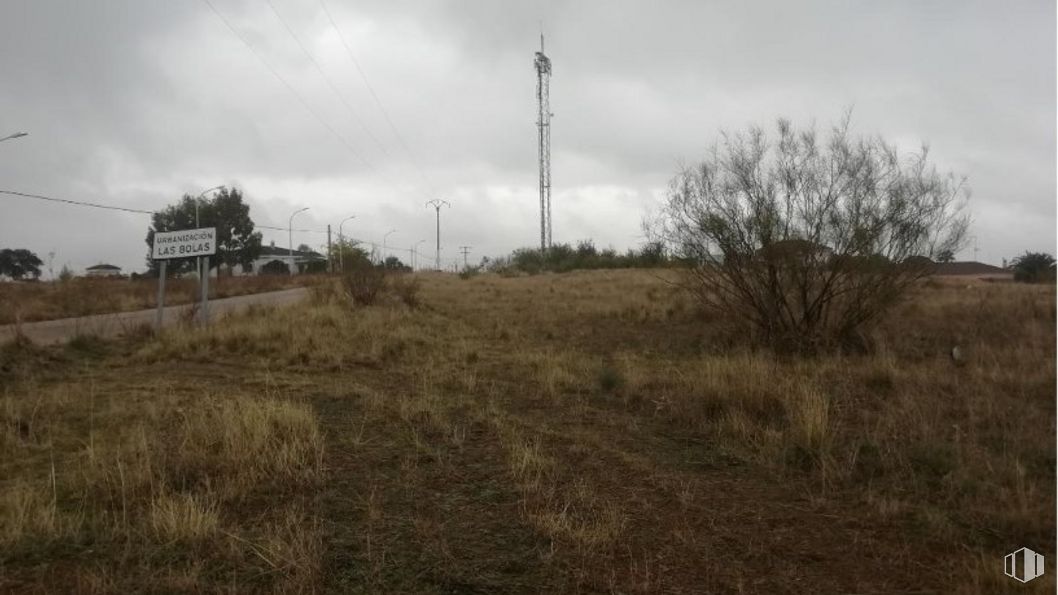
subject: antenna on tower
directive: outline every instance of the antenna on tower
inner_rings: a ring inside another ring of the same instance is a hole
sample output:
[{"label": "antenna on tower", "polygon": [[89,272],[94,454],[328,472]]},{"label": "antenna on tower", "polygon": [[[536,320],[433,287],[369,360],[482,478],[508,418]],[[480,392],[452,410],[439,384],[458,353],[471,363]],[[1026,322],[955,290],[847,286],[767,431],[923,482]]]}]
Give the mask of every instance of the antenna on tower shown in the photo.
[{"label": "antenna on tower", "polygon": [[551,73],[551,62],[544,52],[544,37],[541,23],[541,31],[540,38],[541,46],[540,51],[536,52],[534,64],[537,72],[538,130],[539,195],[541,215],[541,223],[540,238],[542,251],[549,249],[552,243],[551,208],[550,134],[550,127],[549,84]]}]

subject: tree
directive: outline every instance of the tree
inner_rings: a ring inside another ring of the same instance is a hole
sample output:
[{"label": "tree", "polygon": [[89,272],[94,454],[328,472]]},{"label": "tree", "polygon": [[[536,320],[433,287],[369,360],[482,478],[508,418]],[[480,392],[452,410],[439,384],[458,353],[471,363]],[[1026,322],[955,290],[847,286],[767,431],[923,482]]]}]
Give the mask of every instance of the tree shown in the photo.
[{"label": "tree", "polygon": [[1026,253],[1017,257],[1012,261],[1011,265],[1014,272],[1014,280],[1019,281],[1033,283],[1048,280],[1054,280],[1054,266],[1056,261],[1054,257],[1046,253],[1035,253],[1026,251]]},{"label": "tree", "polygon": [[307,244],[302,243],[297,246],[296,250],[300,252],[312,252],[312,251],[311,247]]},{"label": "tree", "polygon": [[259,274],[264,275],[290,275],[290,270],[288,264],[281,260],[276,259],[263,264],[260,268]]},{"label": "tree", "polygon": [[936,257],[936,262],[943,263],[950,263],[955,261],[955,253],[951,250],[944,250],[940,251]]},{"label": "tree", "polygon": [[946,251],[956,252],[963,242],[969,219],[961,212],[964,181],[938,174],[928,161],[926,149],[905,158],[880,138],[851,139],[848,115],[823,140],[813,128],[797,130],[786,120],[779,120],[774,140],[758,127],[723,137],[701,164],[681,171],[674,179],[658,219],[646,227],[690,264],[684,284],[707,307],[732,320],[746,320],[764,343],[783,350],[808,351],[832,347],[862,345],[862,328],[888,310],[913,282],[931,273],[931,259]]},{"label": "tree", "polygon": [[335,241],[332,245],[328,256],[330,261],[334,263],[335,270],[339,272],[352,271],[364,266],[372,266],[370,256],[368,252],[359,247],[357,242],[349,239]]},{"label": "tree", "polygon": [[397,257],[392,255],[385,258],[383,263],[383,267],[388,270],[397,271],[403,271],[407,270],[410,271],[410,267],[408,267],[402,263],[402,261]]},{"label": "tree", "polygon": [[34,253],[26,249],[4,249],[0,251],[0,276],[6,276],[16,280],[21,280],[27,276],[33,279],[38,279],[41,274],[40,268],[43,264],[40,258]]},{"label": "tree", "polygon": [[[244,202],[242,193],[237,189],[223,188],[212,197],[202,199],[199,203],[199,226],[204,227],[215,227],[217,231],[217,241],[216,254],[210,257],[210,268],[219,268],[222,264],[232,271],[236,265],[249,266],[260,253],[262,235],[254,230],[254,224],[249,215],[249,206]],[[179,202],[153,214],[146,240],[148,247],[148,264],[150,271],[156,275],[159,263],[151,259],[150,252],[155,231],[172,231],[195,228],[195,198],[185,194]],[[195,258],[171,259],[167,269],[173,274],[194,271]]]}]

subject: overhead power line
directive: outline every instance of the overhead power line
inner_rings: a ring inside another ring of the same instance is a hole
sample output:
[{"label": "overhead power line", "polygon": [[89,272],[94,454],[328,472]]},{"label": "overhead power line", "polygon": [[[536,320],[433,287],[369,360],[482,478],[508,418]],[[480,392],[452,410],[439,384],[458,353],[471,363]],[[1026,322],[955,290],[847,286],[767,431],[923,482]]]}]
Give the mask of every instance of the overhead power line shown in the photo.
[{"label": "overhead power line", "polygon": [[53,202],[111,210],[142,214],[153,214],[153,211],[110,205],[52,197],[34,194],[5,190],[0,190],[0,194],[29,198]]},{"label": "overhead power line", "polygon": [[[386,176],[356,150],[341,133],[316,111],[306,99],[278,71],[234,26],[212,3],[211,0],[202,0],[235,37],[240,40],[273,76],[280,81],[283,85],[315,119],[337,139],[350,153],[354,157],[398,194],[403,194],[406,190],[401,190],[398,185]],[[286,25],[279,13],[273,8],[274,12],[302,48],[307,53],[300,41]],[[319,68],[314,59],[308,54],[310,59]]]},{"label": "overhead power line", "polygon": [[231,23],[209,0],[202,0],[224,24],[232,34],[244,44],[275,78],[279,80],[284,86],[321,125],[326,129],[347,149],[349,153],[373,172],[382,177],[379,171],[366,159],[332,126],[321,116],[293,86],[293,85],[284,78]]},{"label": "overhead power line", "polygon": [[326,73],[321,66],[277,9],[271,0],[265,0],[273,13],[283,26],[287,32],[312,64],[334,94],[365,133],[378,147],[381,152],[388,157],[392,158],[381,142],[373,133]]},{"label": "overhead power line", "polygon": [[[0,190],[0,194],[63,204],[140,214],[153,215],[156,211],[111,205],[86,201],[74,200],[8,190]],[[291,231],[298,233],[310,233],[327,234],[327,229],[297,229],[289,230],[285,227],[262,225],[255,224],[253,228],[286,232]],[[381,247],[380,243],[369,240],[353,238],[349,238],[352,242],[366,244],[376,248]],[[395,248],[390,249],[410,253],[409,249]]]},{"label": "overhead power line", "polygon": [[426,188],[430,190],[431,195],[436,195],[432,185],[425,175],[418,162],[418,157],[406,142],[398,130],[371,84],[346,39],[326,5],[325,0],[319,0],[319,4],[346,51],[348,56],[359,74],[361,79],[398,142],[408,154],[414,167],[418,173]]},{"label": "overhead power line", "polygon": [[[91,202],[60,198],[28,193],[6,190],[0,190],[0,194],[73,205],[140,214],[153,215],[156,211],[117,206]],[[255,229],[263,229],[281,231],[288,231],[289,228],[255,224]],[[291,231],[303,233],[327,233],[326,230],[308,229],[295,229]]]}]

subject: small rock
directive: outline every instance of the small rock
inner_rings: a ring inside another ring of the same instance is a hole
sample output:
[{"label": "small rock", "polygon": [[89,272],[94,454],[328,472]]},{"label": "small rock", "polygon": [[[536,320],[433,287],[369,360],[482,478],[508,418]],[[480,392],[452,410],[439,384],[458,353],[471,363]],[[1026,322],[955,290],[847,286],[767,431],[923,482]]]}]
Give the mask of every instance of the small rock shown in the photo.
[{"label": "small rock", "polygon": [[950,356],[953,362],[957,365],[961,365],[965,363],[965,360],[963,352],[959,345],[951,347]]}]

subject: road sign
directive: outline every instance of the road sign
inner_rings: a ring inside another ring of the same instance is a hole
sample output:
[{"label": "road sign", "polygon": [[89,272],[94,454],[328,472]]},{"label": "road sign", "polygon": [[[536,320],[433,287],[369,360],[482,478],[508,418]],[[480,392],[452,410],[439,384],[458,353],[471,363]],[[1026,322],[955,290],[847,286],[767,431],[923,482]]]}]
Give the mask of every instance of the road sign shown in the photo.
[{"label": "road sign", "polygon": [[216,228],[201,228],[195,229],[167,232],[155,232],[151,259],[170,259],[213,255],[216,251]]},{"label": "road sign", "polygon": [[209,256],[216,253],[216,228],[201,228],[168,232],[156,232],[153,239],[152,259],[160,261],[158,299],[156,321],[156,330],[162,329],[165,292],[166,265],[168,259],[206,256],[205,266],[198,265],[201,289],[201,301],[200,320],[203,325],[208,324],[208,294]]}]

